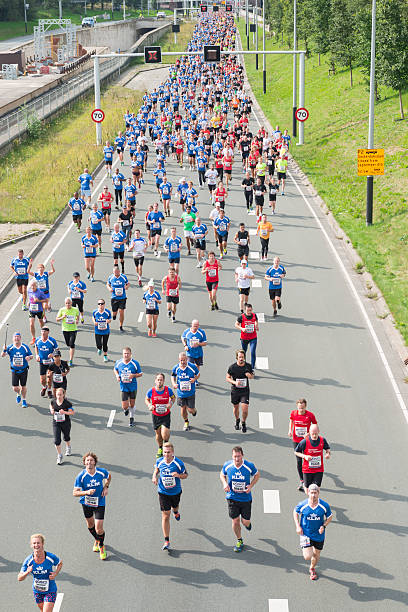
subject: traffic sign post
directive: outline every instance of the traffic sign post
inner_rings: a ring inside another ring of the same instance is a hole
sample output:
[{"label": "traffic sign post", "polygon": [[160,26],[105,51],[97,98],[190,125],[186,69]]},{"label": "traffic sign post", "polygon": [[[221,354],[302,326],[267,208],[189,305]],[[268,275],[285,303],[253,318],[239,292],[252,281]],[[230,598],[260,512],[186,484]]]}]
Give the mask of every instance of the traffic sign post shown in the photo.
[{"label": "traffic sign post", "polygon": [[309,117],[309,111],[305,108],[301,107],[303,108],[298,108],[295,113],[296,120],[300,122],[302,122],[306,121]]},{"label": "traffic sign post", "polygon": [[[94,80],[95,84],[94,91],[95,106],[95,110],[99,111],[101,105],[100,82],[100,70],[99,57],[94,55]],[[102,128],[101,123],[99,120],[96,124],[96,145],[102,145]]]},{"label": "traffic sign post", "polygon": [[357,172],[358,176],[375,176],[384,175],[384,149],[358,149],[357,160]]},{"label": "traffic sign post", "polygon": [[96,123],[100,123],[104,120],[105,116],[105,114],[103,110],[98,108],[99,109],[94,109],[91,113],[91,117],[94,122]]}]

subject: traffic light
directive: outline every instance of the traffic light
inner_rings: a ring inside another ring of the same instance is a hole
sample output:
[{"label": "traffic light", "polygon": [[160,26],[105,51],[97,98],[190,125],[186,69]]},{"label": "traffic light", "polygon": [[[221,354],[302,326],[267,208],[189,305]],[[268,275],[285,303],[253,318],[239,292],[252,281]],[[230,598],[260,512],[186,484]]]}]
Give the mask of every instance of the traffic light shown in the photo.
[{"label": "traffic light", "polygon": [[219,8],[218,5],[213,5],[213,12],[218,12]]},{"label": "traffic light", "polygon": [[145,45],[144,50],[145,63],[161,63],[161,46],[156,46],[146,47]]},{"label": "traffic light", "polygon": [[226,7],[226,12],[232,12],[232,6],[231,4],[227,4]]},{"label": "traffic light", "polygon": [[207,62],[220,62],[221,60],[221,47],[218,45],[205,45],[204,48],[204,61]]},{"label": "traffic light", "polygon": [[207,11],[207,5],[201,5],[201,11],[202,13],[206,13]]}]

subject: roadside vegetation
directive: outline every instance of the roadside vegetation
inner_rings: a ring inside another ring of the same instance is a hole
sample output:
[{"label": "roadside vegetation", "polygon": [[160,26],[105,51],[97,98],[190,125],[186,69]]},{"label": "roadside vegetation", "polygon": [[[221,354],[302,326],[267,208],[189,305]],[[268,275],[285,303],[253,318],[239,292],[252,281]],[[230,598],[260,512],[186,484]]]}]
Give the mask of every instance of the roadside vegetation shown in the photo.
[{"label": "roadside vegetation", "polygon": [[[385,148],[385,175],[374,179],[374,225],[367,228],[365,222],[366,178],[357,176],[357,149],[367,147],[368,122],[368,85],[364,67],[353,68],[353,87],[350,83],[350,72],[347,68],[335,70],[335,74],[328,74],[332,59],[328,54],[310,54],[306,61],[306,106],[311,115],[305,124],[305,146],[296,147],[296,139],[292,140],[291,153],[343,228],[383,294],[401,332],[408,344],[408,135],[407,122],[399,119],[399,92],[384,85],[378,85],[375,109],[375,147]],[[292,131],[292,57],[276,55],[267,57],[267,95],[262,92],[262,57],[259,56],[259,72],[255,68],[255,56],[244,56],[248,76],[255,95],[272,125]],[[278,43],[268,34],[267,49],[288,49],[287,44]],[[240,19],[239,28],[243,45],[246,44],[244,19]],[[408,92],[406,87],[401,93],[403,107],[408,108]],[[262,41],[262,30],[259,28],[259,40]],[[297,48],[304,48],[301,41]],[[251,33],[250,44],[253,50]]]}]

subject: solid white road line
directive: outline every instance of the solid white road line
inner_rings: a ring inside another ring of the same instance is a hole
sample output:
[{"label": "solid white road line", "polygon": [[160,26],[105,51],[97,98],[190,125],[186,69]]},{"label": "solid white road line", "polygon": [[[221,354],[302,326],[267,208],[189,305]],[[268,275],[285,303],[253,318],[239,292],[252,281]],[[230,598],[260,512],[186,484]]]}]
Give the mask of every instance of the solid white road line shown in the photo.
[{"label": "solid white road line", "polygon": [[107,425],[108,428],[112,427],[113,422],[116,412],[116,410],[111,410]]},{"label": "solid white road line", "polygon": [[264,370],[268,370],[269,368],[269,362],[268,357],[257,357],[256,359],[256,363],[255,365],[256,369]]},{"label": "solid white road line", "polygon": [[259,417],[259,428],[262,429],[273,429],[274,425],[273,420],[273,416],[272,412],[260,412],[258,413]]},{"label": "solid white road line", "polygon": [[164,231],[164,235],[167,235],[168,231],[168,228],[165,228]]},{"label": "solid white road line", "polygon": [[250,251],[249,256],[250,254],[250,259],[259,259],[259,252],[255,251]]},{"label": "solid white road line", "polygon": [[138,323],[140,323],[141,322],[143,318],[144,312],[142,312],[144,311],[140,312],[138,319]]},{"label": "solid white road line", "polygon": [[265,323],[265,316],[263,312],[259,313],[258,312],[256,313],[258,318],[258,323]]},{"label": "solid white road line", "polygon": [[268,599],[268,612],[289,612],[288,600],[286,599]]},{"label": "solid white road line", "polygon": [[253,279],[252,282],[252,288],[261,288],[262,286],[262,281],[259,279]]},{"label": "solid white road line", "polygon": [[255,214],[256,214],[254,210],[252,211],[251,211],[247,214],[250,216],[255,216]]},{"label": "solid white road line", "polygon": [[[395,379],[387,358],[378,337],[370,320],[368,314],[364,305],[342,260],[335,247],[331,239],[317,215],[314,209],[299,186],[291,172],[288,173],[290,177],[314,218],[322,232],[344,276],[353,296],[357,303],[371,335],[392,387],[397,400],[408,425],[408,408],[405,403]],[[254,111],[254,116],[259,126],[262,127],[257,115]]]},{"label": "solid white road line", "polygon": [[279,490],[263,490],[263,497],[264,513],[281,513],[280,504]]},{"label": "solid white road line", "polygon": [[252,236],[256,236],[257,234],[257,229],[255,228],[249,228],[249,235]]},{"label": "solid white road line", "polygon": [[56,601],[53,608],[54,612],[59,612],[61,607],[64,596],[64,593],[57,593]]},{"label": "solid white road line", "polygon": [[157,254],[157,258],[160,258],[162,252],[160,249]]}]

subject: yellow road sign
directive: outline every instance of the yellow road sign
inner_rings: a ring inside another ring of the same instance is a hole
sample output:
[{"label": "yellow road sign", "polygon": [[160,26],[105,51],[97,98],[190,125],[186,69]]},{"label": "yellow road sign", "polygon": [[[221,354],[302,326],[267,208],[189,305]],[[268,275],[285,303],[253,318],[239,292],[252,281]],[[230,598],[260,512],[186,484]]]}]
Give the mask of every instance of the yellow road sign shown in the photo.
[{"label": "yellow road sign", "polygon": [[358,176],[369,176],[384,175],[384,149],[358,149],[357,164]]}]

